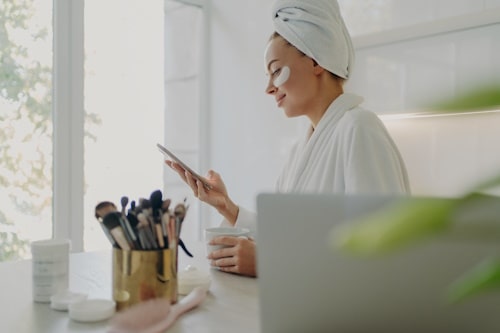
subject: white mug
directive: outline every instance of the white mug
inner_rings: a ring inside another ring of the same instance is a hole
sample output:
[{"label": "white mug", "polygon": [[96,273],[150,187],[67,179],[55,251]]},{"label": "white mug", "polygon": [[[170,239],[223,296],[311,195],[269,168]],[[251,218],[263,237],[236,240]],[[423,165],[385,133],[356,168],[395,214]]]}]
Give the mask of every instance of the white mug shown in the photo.
[{"label": "white mug", "polygon": [[207,255],[212,252],[219,249],[226,247],[222,245],[209,245],[209,242],[214,238],[220,236],[224,236],[243,237],[248,238],[250,233],[249,229],[245,228],[233,227],[212,227],[205,229],[205,235],[206,247]]}]

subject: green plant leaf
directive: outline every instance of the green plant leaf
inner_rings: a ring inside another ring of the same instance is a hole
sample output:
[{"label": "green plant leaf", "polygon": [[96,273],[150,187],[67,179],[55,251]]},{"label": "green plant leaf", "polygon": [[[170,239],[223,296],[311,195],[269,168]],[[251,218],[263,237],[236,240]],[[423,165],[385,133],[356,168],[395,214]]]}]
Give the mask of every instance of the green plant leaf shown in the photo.
[{"label": "green plant leaf", "polygon": [[477,87],[465,93],[461,94],[456,97],[437,104],[431,108],[437,111],[460,112],[467,112],[496,109],[500,107],[500,84],[496,83],[491,83],[493,84],[484,85]]},{"label": "green plant leaf", "polygon": [[352,254],[363,255],[377,255],[391,252],[416,241],[443,231],[449,226],[450,222],[449,216],[457,204],[456,200],[422,199],[415,201],[394,202],[374,213],[362,217],[358,219],[350,220],[333,228],[330,235],[330,244],[333,249],[340,249]]},{"label": "green plant leaf", "polygon": [[497,258],[489,258],[481,263],[477,266],[455,281],[446,291],[446,298],[449,303],[456,303],[488,290],[498,287],[500,292],[500,260]]},{"label": "green plant leaf", "polygon": [[496,176],[488,179],[477,185],[476,185],[474,189],[470,194],[472,194],[475,192],[481,192],[486,191],[495,187],[500,186],[500,174]]}]

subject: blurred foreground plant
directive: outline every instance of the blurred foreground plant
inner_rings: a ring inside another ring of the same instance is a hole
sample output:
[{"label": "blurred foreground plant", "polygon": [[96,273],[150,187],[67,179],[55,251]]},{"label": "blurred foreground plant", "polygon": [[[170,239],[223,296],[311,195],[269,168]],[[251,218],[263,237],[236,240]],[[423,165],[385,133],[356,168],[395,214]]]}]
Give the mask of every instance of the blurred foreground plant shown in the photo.
[{"label": "blurred foreground plant", "polygon": [[[500,212],[500,199],[489,195],[482,194],[493,188],[500,186],[500,169],[499,175],[476,186],[470,192],[459,198],[447,200],[439,200],[425,199],[417,201],[394,203],[377,212],[343,224],[333,228],[330,237],[331,247],[359,256],[374,256],[387,254],[436,235],[456,232],[457,228],[453,224],[459,215],[468,215],[468,219],[475,220],[473,225],[469,223],[463,233],[468,238],[482,239],[496,237],[496,241],[500,242],[500,214],[492,216],[484,216],[485,211]],[[498,258],[488,258],[484,261],[451,284],[445,292],[449,302],[457,302],[476,294],[492,288],[500,288],[500,252]],[[467,94],[439,104],[433,109],[440,112],[465,112],[491,110],[500,110],[500,84],[492,84],[475,89]]]}]

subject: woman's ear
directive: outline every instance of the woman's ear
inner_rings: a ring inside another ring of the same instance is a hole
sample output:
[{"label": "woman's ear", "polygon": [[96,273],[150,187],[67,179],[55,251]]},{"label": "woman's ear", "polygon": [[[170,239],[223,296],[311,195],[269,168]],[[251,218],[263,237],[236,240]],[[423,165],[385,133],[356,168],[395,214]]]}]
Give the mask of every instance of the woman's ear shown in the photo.
[{"label": "woman's ear", "polygon": [[322,74],[325,70],[324,68],[317,63],[318,62],[313,59],[314,58],[308,57],[311,61],[313,66],[313,73],[314,75],[318,75]]},{"label": "woman's ear", "polygon": [[312,58],[314,66],[313,68],[313,72],[315,75],[319,75],[323,73],[326,70],[321,66],[313,59]]}]

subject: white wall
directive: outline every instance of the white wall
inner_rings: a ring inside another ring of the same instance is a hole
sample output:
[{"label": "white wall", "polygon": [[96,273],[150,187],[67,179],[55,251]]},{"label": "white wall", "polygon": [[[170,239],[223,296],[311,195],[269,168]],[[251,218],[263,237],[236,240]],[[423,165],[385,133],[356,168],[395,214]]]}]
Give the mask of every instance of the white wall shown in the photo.
[{"label": "white wall", "polygon": [[470,90],[480,84],[500,79],[500,23],[489,25],[455,32],[443,33],[436,36],[426,36],[410,40],[396,42],[368,47],[357,48],[357,56],[354,74],[348,85],[348,89],[354,90],[366,98],[365,107],[373,110],[378,113],[396,113],[420,110],[441,100],[449,98]]},{"label": "white wall", "polygon": [[479,13],[498,8],[500,5],[500,0],[355,0],[338,0],[347,24],[349,30],[353,36],[365,35],[383,31],[396,30],[418,24],[424,24],[454,17],[458,17],[462,15]]},{"label": "white wall", "polygon": [[211,79],[210,83],[211,95],[210,111],[212,116],[211,131],[211,167],[223,176],[230,194],[235,201],[253,209],[256,194],[261,191],[274,189],[274,182],[277,177],[288,147],[296,135],[300,121],[288,120],[281,111],[275,107],[274,98],[265,94],[266,79],[264,61],[264,50],[268,39],[273,30],[270,15],[270,1],[265,0],[247,1],[223,0],[214,0],[212,10],[211,39]]},{"label": "white wall", "polygon": [[[396,119],[392,117],[382,117],[389,131],[396,142],[407,165],[413,195],[455,196],[465,193],[487,179],[500,174],[500,155],[497,146],[500,141],[500,111],[471,114],[439,115],[420,116]],[[495,189],[495,193],[500,193],[499,189]]]},{"label": "white wall", "polygon": [[[272,98],[264,94],[265,81],[263,53],[268,37],[273,30],[270,14],[271,0],[212,0],[210,85],[211,89],[210,109],[212,121],[209,125],[211,130],[211,166],[222,175],[234,200],[250,208],[255,206],[255,197],[260,191],[272,191],[288,148],[304,127],[305,120],[288,119],[275,106]],[[451,95],[486,75],[495,75],[500,72],[500,27],[496,25],[467,32],[385,45],[359,49],[355,76],[346,88],[365,96],[365,106],[377,112],[401,113],[414,109],[432,97],[439,97],[438,90]],[[429,165],[442,165],[441,175],[447,174],[449,168],[446,163],[419,159],[414,153],[419,151],[419,136],[429,137],[427,131],[418,132],[418,125],[439,132],[439,128],[446,128],[446,143],[453,146],[455,137],[468,138],[473,142],[476,135],[487,136],[463,147],[463,151],[458,148],[452,152],[446,144],[435,143],[441,136],[434,136],[434,144],[444,152],[424,157],[447,160],[450,155],[445,152],[471,157],[458,160],[454,166],[457,177],[439,183],[440,188],[414,185],[418,193],[452,195],[461,191],[472,179],[466,179],[460,184],[460,163],[472,160],[473,156],[490,156],[494,148],[484,144],[490,142],[500,142],[494,127],[484,133],[477,125],[475,130],[469,130],[466,122],[457,127],[449,126],[444,117],[435,123],[428,119],[431,124],[415,125],[415,130],[405,132],[398,129],[408,125],[407,120],[401,125],[391,122],[389,127],[404,151],[414,183],[429,176]],[[434,2],[405,1],[410,7],[399,6],[399,1],[385,1],[393,17],[429,10],[425,6],[433,6],[434,16],[426,16],[426,22],[438,19],[448,12],[439,10],[456,2],[441,0],[437,8]],[[500,5],[498,0],[480,3],[480,7],[470,6],[471,2],[463,1],[458,14],[487,11]],[[492,162],[487,159],[480,159],[481,166],[470,164],[464,178],[474,175],[473,170],[484,170]],[[351,11],[351,16],[346,18],[347,25],[353,26],[354,20],[363,20],[359,12]],[[214,214],[210,223],[219,222]],[[405,22],[395,21],[400,27]],[[341,5],[351,3],[342,0]]]}]

